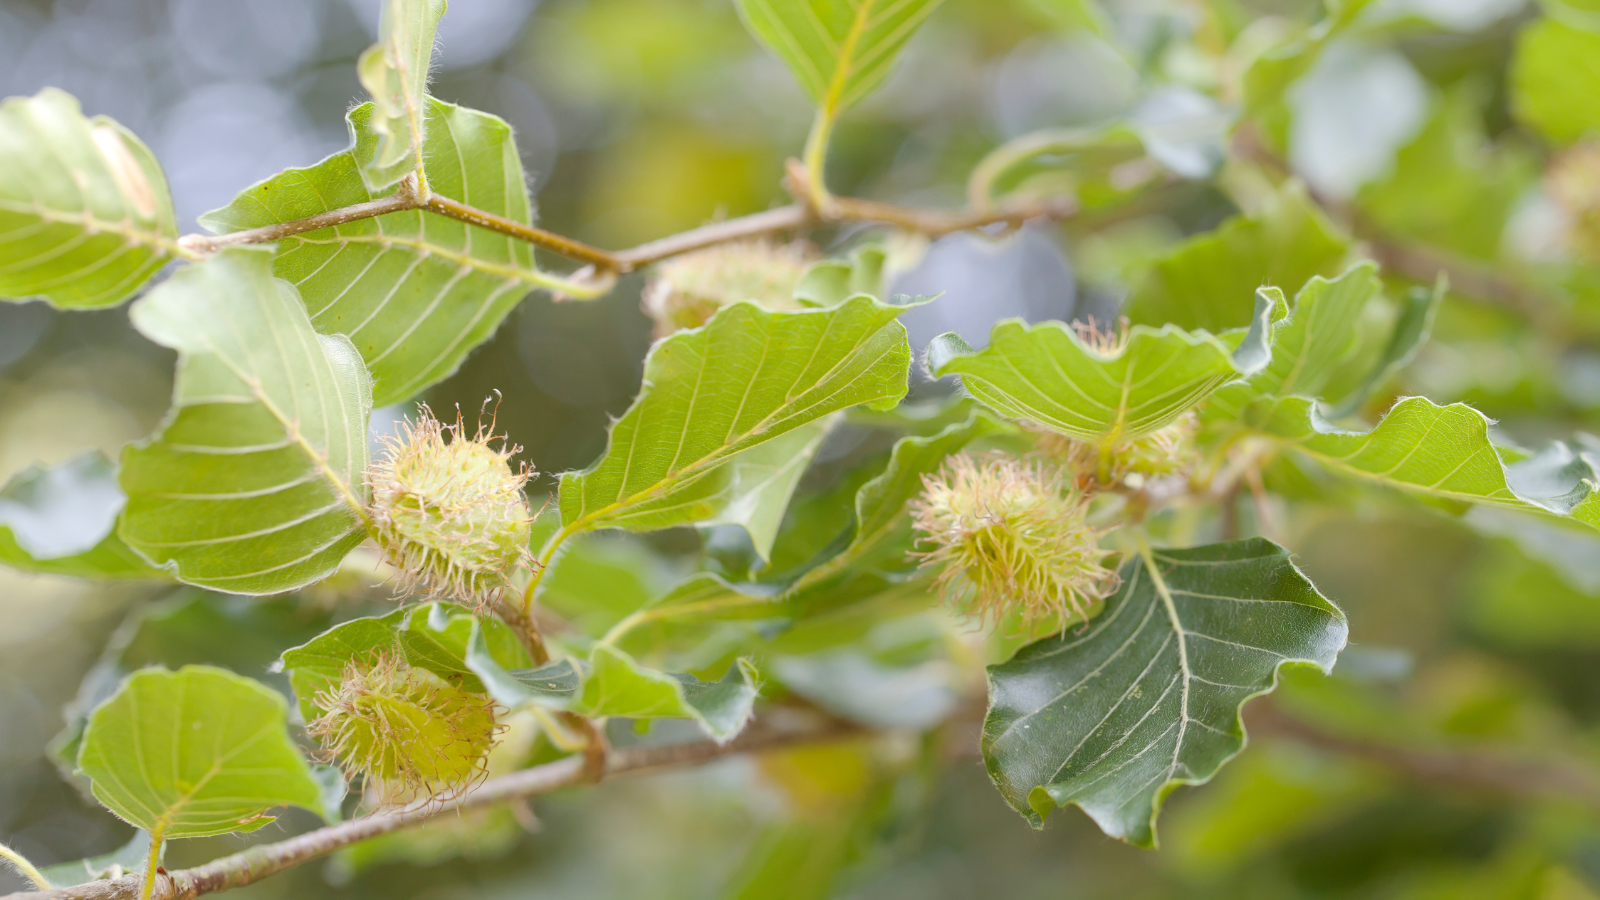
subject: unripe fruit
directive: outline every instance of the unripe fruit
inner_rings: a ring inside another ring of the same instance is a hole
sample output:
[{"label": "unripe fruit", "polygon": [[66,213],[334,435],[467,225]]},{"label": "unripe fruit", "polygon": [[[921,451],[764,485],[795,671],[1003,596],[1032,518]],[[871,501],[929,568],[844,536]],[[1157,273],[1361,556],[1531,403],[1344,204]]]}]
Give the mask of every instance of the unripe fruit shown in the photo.
[{"label": "unripe fruit", "polygon": [[1116,582],[1116,574],[1103,563],[1112,552],[1099,548],[1099,533],[1087,524],[1088,498],[1054,469],[1009,457],[993,456],[981,460],[959,455],[947,461],[936,477],[924,476],[924,493],[912,504],[915,527],[922,535],[924,565],[938,567],[937,583],[946,601],[962,613],[992,624],[1015,620],[1029,633],[1042,624],[1058,624],[1060,628],[1093,615]]},{"label": "unripe fruit", "polygon": [[486,774],[484,763],[498,730],[491,701],[451,686],[428,671],[414,668],[386,654],[371,660],[350,662],[339,685],[316,695],[313,703],[324,712],[308,725],[308,730],[349,775],[364,774],[367,786],[386,805],[441,795],[457,795]]},{"label": "unripe fruit", "polygon": [[681,329],[700,327],[723,308],[743,300],[753,300],[767,310],[797,310],[802,308],[792,295],[813,259],[808,246],[802,243],[779,244],[765,239],[720,245],[670,259],[658,264],[641,298],[644,311],[656,322],[656,336],[662,337]]},{"label": "unripe fruit", "polygon": [[475,438],[466,438],[461,420],[445,427],[424,407],[416,423],[404,423],[401,438],[388,440],[389,456],[373,465],[367,479],[372,491],[371,514],[375,536],[389,561],[402,574],[402,591],[427,590],[485,610],[508,583],[515,568],[527,559],[532,515],[522,490],[531,473],[513,471],[508,461],[515,448],[494,450],[481,430]]},{"label": "unripe fruit", "polygon": [[1190,468],[1195,460],[1194,440],[1200,420],[1190,411],[1163,428],[1128,443],[1117,445],[1102,445],[1074,440],[1052,432],[1042,434],[1037,443],[1038,449],[1071,473],[1080,487],[1108,486],[1122,483],[1134,474],[1146,478],[1183,474]]}]

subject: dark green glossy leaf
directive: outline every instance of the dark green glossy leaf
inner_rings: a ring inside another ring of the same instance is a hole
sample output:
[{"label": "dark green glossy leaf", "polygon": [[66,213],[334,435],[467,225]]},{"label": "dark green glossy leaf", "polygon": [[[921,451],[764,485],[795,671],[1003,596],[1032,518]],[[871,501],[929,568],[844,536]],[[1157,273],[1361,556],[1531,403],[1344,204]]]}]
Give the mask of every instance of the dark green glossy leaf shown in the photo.
[{"label": "dark green glossy leaf", "polygon": [[1107,601],[1105,611],[1084,629],[1030,644],[1008,662],[990,668],[991,700],[981,745],[989,771],[1006,800],[1038,827],[1052,808],[1075,802],[1107,833],[1144,847],[1156,844],[1155,819],[1165,797],[1180,784],[1202,784],[1245,746],[1240,708],[1250,698],[1274,689],[1281,667],[1303,662],[1330,671],[1348,633],[1344,616],[1307,581],[1282,548],[1262,538],[1181,550],[1155,550],[1148,560],[1136,557],[1123,566],[1121,588]]}]

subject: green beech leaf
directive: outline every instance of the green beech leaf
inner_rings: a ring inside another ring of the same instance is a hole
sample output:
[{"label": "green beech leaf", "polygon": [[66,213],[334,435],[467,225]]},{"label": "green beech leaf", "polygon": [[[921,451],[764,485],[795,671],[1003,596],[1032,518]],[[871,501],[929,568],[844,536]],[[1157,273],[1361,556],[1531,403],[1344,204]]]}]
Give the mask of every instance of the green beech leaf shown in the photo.
[{"label": "green beech leaf", "polygon": [[445,0],[386,0],[381,13],[379,41],[362,54],[358,62],[358,78],[373,98],[375,113],[371,126],[377,137],[376,153],[362,162],[361,175],[373,190],[385,189],[413,170],[423,168],[421,152],[428,126],[424,106],[436,30],[447,5]]},{"label": "green beech leaf", "polygon": [[740,525],[748,533],[756,551],[764,560],[770,558],[772,547],[792,494],[828,432],[831,421],[819,420],[801,426],[782,436],[739,453],[723,467],[728,470],[724,499],[719,499],[720,510],[710,517],[699,521],[702,526],[725,524]]},{"label": "green beech leaf", "polygon": [[1534,20],[1519,34],[1510,73],[1512,108],[1518,119],[1534,130],[1559,143],[1572,143],[1590,132],[1600,131],[1600,109],[1595,102],[1596,93],[1600,90],[1600,33],[1546,17]]},{"label": "green beech leaf", "polygon": [[577,704],[578,711],[591,717],[664,718],[688,718],[697,721],[713,739],[723,743],[737,735],[748,721],[759,690],[759,677],[753,664],[745,658],[737,659],[722,679],[716,682],[702,682],[690,675],[664,673],[643,667],[627,654],[609,645],[600,644],[592,651]]},{"label": "green beech leaf", "polygon": [[914,540],[909,504],[923,489],[923,477],[937,471],[946,459],[977,439],[1002,429],[1003,425],[982,412],[971,415],[965,422],[952,425],[929,437],[904,437],[895,444],[886,470],[859,488],[855,500],[855,518],[833,546],[843,547],[837,553],[812,563],[778,597],[786,614],[796,615],[834,608],[878,592],[913,575],[919,563],[910,554]]},{"label": "green beech leaf", "polygon": [[1052,808],[1076,802],[1106,833],[1144,847],[1156,844],[1155,819],[1165,797],[1178,785],[1204,783],[1245,745],[1240,710],[1246,700],[1274,689],[1281,666],[1303,662],[1330,671],[1347,638],[1346,618],[1297,570],[1284,548],[1260,538],[1179,550],[1155,550],[1147,560],[1136,556],[1122,567],[1122,585],[1086,629],[1030,644],[1005,664],[990,667],[991,705],[983,730],[982,749],[990,773],[1005,799],[1037,827]]},{"label": "green beech leaf", "polygon": [[132,838],[121,847],[108,853],[75,861],[40,867],[40,871],[55,889],[74,886],[106,878],[119,878],[126,874],[142,872],[150,851],[151,841],[150,834],[141,829],[136,829]]},{"label": "green beech leaf", "polygon": [[366,535],[364,506],[370,383],[360,359],[346,337],[316,335],[292,286],[271,276],[271,247],[231,247],[202,264],[181,270],[131,307],[132,324],[148,338],[180,353],[172,409],[158,434],[124,450],[120,482],[128,497],[119,534],[128,545],[184,582],[240,593],[266,594],[297,588],[328,576]]},{"label": "green beech leaf", "polygon": [[480,623],[476,623],[470,634],[463,660],[484,686],[485,692],[499,703],[513,710],[531,705],[564,710],[573,708],[582,684],[584,669],[570,658],[553,661],[538,667],[506,668],[488,644]]},{"label": "green beech leaf", "polygon": [[939,4],[941,0],[738,0],[738,8],[747,27],[766,47],[783,60],[826,117],[833,118],[879,87],[906,41]]},{"label": "green beech leaf", "polygon": [[794,298],[805,305],[819,307],[837,306],[850,298],[860,294],[883,296],[883,271],[888,257],[882,245],[868,244],[854,249],[847,259],[836,258],[819,261],[808,268],[794,289]]},{"label": "green beech leaf", "polygon": [[381,652],[398,658],[414,668],[426,669],[460,689],[474,693],[485,693],[485,687],[467,658],[475,632],[484,651],[504,667],[519,669],[532,665],[527,653],[511,630],[497,619],[479,620],[468,611],[447,604],[434,604],[404,608],[384,616],[355,619],[336,626],[304,644],[282,652],[281,665],[288,673],[303,716],[308,721],[320,713],[313,702],[317,694],[338,684],[351,661],[372,661]]},{"label": "green beech leaf", "polygon": [[604,527],[647,530],[695,522],[716,514],[733,473],[724,463],[740,453],[846,407],[863,404],[884,410],[906,394],[910,354],[903,327],[895,319],[904,309],[860,295],[835,308],[773,313],[745,301],[723,309],[703,328],[676,334],[656,344],[645,361],[644,389],[629,410],[613,425],[607,452],[586,470],[561,476],[560,503],[565,530],[572,532]]},{"label": "green beech leaf", "polygon": [[308,640],[328,627],[333,613],[292,595],[269,599],[216,593],[184,587],[160,601],[135,607],[119,626],[93,667],[84,676],[77,695],[64,711],[65,726],[51,742],[47,753],[65,778],[77,784],[81,779],[72,775],[89,713],[107,699],[131,672],[154,665],[172,668],[196,664],[213,665],[252,676],[265,675],[264,683],[288,695],[288,680],[268,673],[284,647]]},{"label": "green beech leaf", "polygon": [[287,732],[284,699],[271,689],[222,669],[188,665],[176,672],[149,668],[132,674],[120,690],[91,715],[78,760],[81,771],[91,779],[95,796],[121,818],[163,840],[255,830],[273,820],[263,813],[274,806],[293,805],[320,812],[320,789]]},{"label": "green beech leaf", "polygon": [[1446,292],[1447,282],[1442,273],[1432,288],[1414,287],[1407,292],[1384,349],[1371,370],[1358,386],[1333,409],[1332,418],[1339,419],[1354,414],[1391,376],[1409,363],[1431,334],[1434,319]]},{"label": "green beech leaf", "polygon": [[1234,418],[1243,405],[1257,398],[1298,394],[1317,397],[1342,367],[1351,363],[1360,349],[1360,320],[1367,303],[1382,292],[1374,263],[1362,263],[1332,281],[1316,275],[1297,294],[1291,312],[1276,288],[1271,291],[1288,316],[1275,315],[1271,360],[1266,368],[1245,382],[1224,387],[1208,402],[1213,411],[1225,417]]},{"label": "green beech leaf", "polygon": [[1330,423],[1314,400],[1290,396],[1261,409],[1247,411],[1244,421],[1249,428],[1282,441],[1286,447],[1307,456],[1331,470],[1433,498],[1538,511],[1570,517],[1600,529],[1600,497],[1595,494],[1600,481],[1591,452],[1556,443],[1537,455],[1508,464],[1488,436],[1489,418],[1466,404],[1439,406],[1420,396],[1400,399],[1369,432],[1347,430]]},{"label": "green beech leaf", "polygon": [[913,535],[908,504],[922,489],[922,476],[937,470],[946,458],[973,441],[1002,427],[997,421],[980,413],[929,437],[907,437],[897,442],[886,469],[855,491],[853,514],[844,530],[803,565],[761,582],[735,582],[713,573],[696,573],[635,612],[625,628],[636,636],[629,646],[650,643],[649,624],[663,621],[685,623],[759,619],[792,619],[832,610],[881,593],[910,578],[918,567],[912,555]]},{"label": "green beech leaf", "polygon": [[162,578],[167,574],[144,561],[116,535],[116,522],[127,499],[116,479],[115,467],[97,450],[54,467],[30,467],[13,478],[0,491],[0,563],[23,571],[99,579]]},{"label": "green beech leaf", "polygon": [[1123,444],[1161,429],[1227,383],[1260,371],[1270,360],[1269,334],[1273,315],[1282,294],[1261,291],[1252,328],[1217,336],[1202,331],[1188,332],[1171,325],[1158,329],[1134,325],[1124,346],[1109,355],[1087,345],[1073,328],[1057,321],[1030,326],[1015,318],[996,323],[987,348],[975,352],[952,332],[936,338],[928,351],[928,367],[933,376],[959,375],[964,389],[987,407],[1012,418],[1029,421],[1079,440],[1109,444]]},{"label": "green beech leaf", "polygon": [[1306,196],[1303,189],[1288,189],[1277,196],[1256,216],[1237,216],[1214,230],[1182,242],[1169,251],[1135,287],[1124,308],[1131,322],[1152,325],[1171,323],[1182,327],[1217,332],[1247,324],[1251,312],[1250,297],[1263,284],[1293,289],[1318,274],[1332,277],[1342,270],[1349,243]]},{"label": "green beech leaf", "polygon": [[23,299],[40,295],[60,309],[112,306],[129,296],[180,251],[170,193],[161,168],[145,145],[115,121],[103,116],[85,118],[75,97],[53,87],[30,98],[12,97],[0,102],[0,298]]},{"label": "green beech leaf", "polygon": [[1353,358],[1358,348],[1360,315],[1370,300],[1380,294],[1382,289],[1375,263],[1362,263],[1332,281],[1316,275],[1297,294],[1291,317],[1274,332],[1271,360],[1266,369],[1251,378],[1250,385],[1262,393],[1280,396],[1292,394],[1316,396],[1341,367]]},{"label": "green beech leaf", "polygon": [[707,683],[687,674],[665,673],[642,666],[628,654],[607,643],[597,643],[587,660],[561,659],[536,668],[507,669],[477,634],[468,645],[467,660],[495,701],[514,709],[530,706],[569,710],[594,718],[621,717],[640,719],[685,718],[696,721],[717,741],[727,741],[741,731],[749,719],[759,688],[759,676],[749,659],[738,658],[721,680]]},{"label": "green beech leaf", "polygon": [[[273,266],[275,274],[295,284],[319,333],[349,335],[373,375],[375,405],[402,402],[454,372],[473,349],[486,340],[530,289],[548,284],[537,270],[531,246],[501,234],[438,215],[412,209],[282,238]],[[433,191],[522,224],[533,223],[524,175],[509,125],[495,116],[427,98],[428,135],[423,150]],[[201,215],[200,223],[216,233],[228,233],[303,218],[379,198],[360,177],[377,150],[374,106],[365,103],[348,113],[352,146],[310,167],[286,170],[243,190],[229,206]]]}]

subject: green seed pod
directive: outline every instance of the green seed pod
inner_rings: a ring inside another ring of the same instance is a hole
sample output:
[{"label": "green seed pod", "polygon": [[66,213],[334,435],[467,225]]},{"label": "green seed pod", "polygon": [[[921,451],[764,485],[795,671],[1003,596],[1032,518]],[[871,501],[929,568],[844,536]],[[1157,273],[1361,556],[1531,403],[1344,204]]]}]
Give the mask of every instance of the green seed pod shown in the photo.
[{"label": "green seed pod", "polygon": [[324,713],[308,724],[308,730],[348,775],[364,774],[367,786],[384,806],[442,795],[455,796],[487,774],[484,763],[498,731],[492,701],[453,687],[426,670],[416,669],[386,654],[371,660],[350,662],[339,685],[315,696],[314,703]]},{"label": "green seed pod", "polygon": [[1081,488],[1088,490],[1124,483],[1137,486],[1131,476],[1145,479],[1186,473],[1195,461],[1194,438],[1198,430],[1198,418],[1192,412],[1184,414],[1168,426],[1128,443],[1119,445],[1101,445],[1073,440],[1052,432],[1042,433],[1036,445],[1039,450],[1069,472]]},{"label": "green seed pod", "polygon": [[912,505],[915,526],[922,536],[924,565],[938,567],[937,584],[946,601],[960,612],[988,623],[1018,622],[1024,632],[1032,632],[1042,625],[1054,624],[1063,629],[1098,612],[1104,597],[1116,585],[1116,574],[1103,563],[1112,552],[1099,548],[1099,533],[1087,524],[1088,497],[1049,467],[999,455],[979,460],[959,455],[947,461],[936,476],[924,476],[924,492]]},{"label": "green seed pod", "polygon": [[814,256],[804,243],[779,244],[765,239],[726,244],[672,258],[657,265],[642,297],[643,310],[656,322],[656,335],[661,338],[680,329],[700,327],[724,307],[743,300],[753,300],[768,310],[796,310],[802,308],[792,296]]},{"label": "green seed pod", "polygon": [[372,490],[371,513],[375,536],[390,563],[402,574],[402,591],[424,590],[460,601],[480,610],[487,610],[519,564],[527,560],[532,514],[522,491],[531,473],[514,471],[507,461],[516,448],[495,450],[483,433],[466,439],[461,421],[445,427],[424,407],[416,423],[404,423],[402,437],[388,441],[389,455],[370,468],[368,482]]}]

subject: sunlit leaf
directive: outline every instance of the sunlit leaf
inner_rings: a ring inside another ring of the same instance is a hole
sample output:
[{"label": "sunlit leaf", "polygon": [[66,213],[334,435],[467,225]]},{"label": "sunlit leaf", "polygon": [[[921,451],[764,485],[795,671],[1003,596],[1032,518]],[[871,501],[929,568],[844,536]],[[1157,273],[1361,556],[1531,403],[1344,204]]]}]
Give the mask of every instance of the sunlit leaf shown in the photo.
[{"label": "sunlit leaf", "polygon": [[116,534],[117,518],[126,501],[112,465],[98,450],[51,468],[34,466],[18,474],[0,490],[0,563],[23,571],[103,579],[138,578],[162,578],[166,574],[138,557]]},{"label": "sunlit leaf", "polygon": [[707,515],[708,499],[721,494],[731,473],[722,464],[739,453],[841,409],[862,403],[880,409],[892,406],[906,393],[910,355],[903,326],[894,320],[904,310],[866,297],[856,297],[837,307],[797,312],[768,312],[751,303],[738,303],[721,311],[702,329],[678,333],[654,346],[645,364],[644,389],[631,408],[613,425],[607,452],[586,470],[561,476],[560,503],[566,529],[574,531],[606,527],[647,530],[694,522]]},{"label": "sunlit leaf", "polygon": [[65,778],[77,784],[82,778],[72,775],[89,713],[113,694],[130,672],[152,665],[174,668],[190,665],[213,665],[260,679],[287,696],[287,680],[268,672],[285,646],[305,641],[329,626],[331,611],[311,607],[294,596],[268,599],[214,593],[191,588],[179,588],[171,597],[135,608],[114,633],[95,665],[85,674],[76,696],[63,712],[65,726],[48,747],[49,756]]},{"label": "sunlit leaf", "polygon": [[1342,268],[1349,244],[1299,188],[1279,193],[1258,216],[1236,216],[1215,229],[1180,243],[1159,260],[1135,288],[1124,309],[1132,323],[1154,325],[1170,323],[1186,328],[1218,332],[1248,324],[1252,309],[1252,298],[1257,288],[1266,285],[1294,291],[1314,275],[1335,276]]},{"label": "sunlit leaf", "polygon": [[95,796],[121,818],[163,839],[203,836],[258,829],[273,819],[262,814],[273,806],[294,805],[319,812],[320,790],[286,730],[286,703],[275,691],[224,670],[190,665],[176,672],[148,668],[130,676],[120,691],[91,714],[78,765],[92,781]]},{"label": "sunlit leaf", "polygon": [[1353,414],[1394,374],[1410,362],[1421,345],[1427,341],[1431,333],[1434,319],[1446,292],[1446,281],[1441,277],[1432,288],[1414,287],[1408,291],[1393,326],[1387,343],[1370,371],[1357,387],[1334,408],[1332,416],[1337,419]]},{"label": "sunlit leaf", "polygon": [[1375,264],[1366,263],[1353,268],[1332,281],[1316,275],[1298,293],[1290,310],[1277,290],[1271,292],[1277,302],[1283,303],[1288,316],[1278,316],[1273,330],[1272,357],[1267,367],[1245,382],[1224,387],[1209,401],[1210,413],[1233,418],[1242,406],[1256,398],[1290,395],[1320,396],[1327,383],[1357,356],[1360,346],[1362,313],[1369,301],[1382,294]]},{"label": "sunlit leaf", "polygon": [[747,26],[763,44],[783,60],[814,102],[831,118],[860,100],[881,84],[906,41],[939,4],[941,0],[738,0],[738,7]]},{"label": "sunlit leaf", "polygon": [[1600,109],[1593,100],[1600,89],[1600,33],[1547,17],[1530,22],[1519,35],[1510,73],[1512,108],[1519,119],[1531,128],[1560,143],[1569,143],[1600,129]]},{"label": "sunlit leaf", "polygon": [[292,286],[271,276],[271,248],[227,247],[208,262],[181,270],[133,306],[131,320],[143,335],[180,353],[173,407],[159,434],[124,451],[120,481],[128,496],[119,534],[132,548],[185,582],[240,593],[272,593],[311,584],[334,571],[347,552],[365,539],[364,486],[371,384],[359,357],[346,337],[316,335]]},{"label": "sunlit leaf", "polygon": [[361,175],[373,190],[383,190],[422,164],[419,158],[427,127],[424,105],[436,30],[447,5],[445,0],[385,0],[380,20],[379,41],[362,54],[357,64],[360,81],[372,96],[375,110],[371,126],[377,137],[376,153],[362,162]]},{"label": "sunlit leaf", "polygon": [[1055,321],[1030,326],[1014,318],[995,324],[987,348],[975,352],[953,333],[937,337],[928,351],[929,370],[934,376],[959,375],[963,389],[984,405],[1004,415],[1040,425],[1079,440],[1110,444],[1123,444],[1163,428],[1224,385],[1260,371],[1270,359],[1269,333],[1277,295],[1262,292],[1250,330],[1215,336],[1204,331],[1188,332],[1174,326],[1130,328],[1126,342],[1110,349],[1089,345],[1074,328]]},{"label": "sunlit leaf", "polygon": [[1108,834],[1145,847],[1155,845],[1155,819],[1165,797],[1180,784],[1202,784],[1245,745],[1239,711],[1247,699],[1274,689],[1281,666],[1303,662],[1330,671],[1348,633],[1344,616],[1307,581],[1282,548],[1262,538],[1180,550],[1155,550],[1148,561],[1137,556],[1123,566],[1121,587],[1086,629],[1032,643],[1008,662],[990,668],[991,702],[981,745],[990,772],[1005,799],[1038,827],[1052,808],[1075,802]]},{"label": "sunlit leaf", "polygon": [[[542,285],[529,244],[457,220],[419,211],[403,211],[282,238],[273,266],[275,274],[295,284],[319,333],[348,335],[372,372],[375,405],[399,403],[453,373],[472,350],[487,339],[530,289]],[[428,133],[424,149],[432,191],[526,225],[533,219],[524,175],[509,124],[494,116],[427,98]],[[348,114],[352,146],[311,167],[287,170],[243,190],[229,206],[202,215],[200,223],[217,233],[227,233],[294,220],[377,199],[360,178],[377,145],[372,104],[363,104]]]},{"label": "sunlit leaf", "polygon": [[914,541],[908,503],[922,488],[922,476],[937,470],[946,458],[971,442],[1002,427],[987,415],[977,414],[930,437],[906,437],[897,442],[886,470],[853,492],[852,514],[844,520],[844,528],[829,540],[812,535],[802,539],[807,543],[824,543],[800,565],[758,582],[733,581],[707,571],[691,576],[634,612],[626,628],[635,635],[629,647],[653,646],[652,623],[670,622],[677,626],[735,620],[792,619],[837,609],[883,592],[910,578],[919,563],[910,553]]},{"label": "sunlit leaf", "polygon": [[1331,424],[1314,401],[1292,396],[1248,413],[1245,421],[1252,429],[1282,441],[1286,449],[1301,453],[1333,471],[1434,498],[1531,510],[1566,516],[1600,528],[1600,500],[1595,487],[1600,484],[1590,452],[1557,443],[1537,455],[1508,464],[1488,437],[1489,420],[1474,408],[1461,403],[1439,406],[1420,396],[1402,399],[1369,431],[1348,430]]},{"label": "sunlit leaf", "polygon": [[55,88],[46,88],[33,97],[13,97],[0,102],[0,297],[18,299],[42,296],[58,308],[92,308],[114,305],[129,296],[180,251],[170,193],[161,168],[145,145],[115,121],[103,116],[85,118],[75,97]]}]

